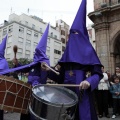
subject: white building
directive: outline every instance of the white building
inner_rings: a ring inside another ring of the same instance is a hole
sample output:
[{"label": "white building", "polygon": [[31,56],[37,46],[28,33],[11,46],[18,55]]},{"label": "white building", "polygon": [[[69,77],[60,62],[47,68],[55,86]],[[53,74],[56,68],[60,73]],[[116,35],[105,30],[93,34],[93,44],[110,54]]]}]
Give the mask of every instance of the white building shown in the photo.
[{"label": "white building", "polygon": [[[13,47],[15,45],[19,46],[18,47],[17,58],[24,58],[33,59],[33,57],[36,46],[41,38],[41,37],[44,32],[46,28],[48,23],[43,22],[43,20],[35,16],[29,16],[25,14],[17,15],[13,13],[9,16],[9,20],[8,21],[4,21],[4,24],[1,24],[0,27],[0,40],[2,40],[8,32],[8,38],[7,42],[6,51],[5,55],[6,59],[11,60],[14,58]],[[61,57],[65,47],[67,39],[69,28],[69,26],[65,23],[62,21],[57,21],[56,26],[57,27],[50,26],[49,31],[48,39],[47,44],[47,49],[46,53],[47,55],[50,60],[50,65],[53,66],[56,64]],[[65,34],[61,34],[63,33],[60,31],[64,31]],[[64,37],[64,41],[63,39]]]}]

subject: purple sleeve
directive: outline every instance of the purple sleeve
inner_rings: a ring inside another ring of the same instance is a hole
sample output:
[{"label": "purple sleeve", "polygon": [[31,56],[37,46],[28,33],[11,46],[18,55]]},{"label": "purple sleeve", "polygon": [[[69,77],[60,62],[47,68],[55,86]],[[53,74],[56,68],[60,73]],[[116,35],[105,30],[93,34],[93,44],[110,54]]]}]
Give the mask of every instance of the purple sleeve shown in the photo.
[{"label": "purple sleeve", "polygon": [[99,81],[102,79],[103,75],[101,70],[101,66],[97,65],[96,65],[92,67],[91,72],[91,76],[87,78],[87,81],[90,83],[91,87],[91,91],[92,91],[96,88],[97,88]]}]

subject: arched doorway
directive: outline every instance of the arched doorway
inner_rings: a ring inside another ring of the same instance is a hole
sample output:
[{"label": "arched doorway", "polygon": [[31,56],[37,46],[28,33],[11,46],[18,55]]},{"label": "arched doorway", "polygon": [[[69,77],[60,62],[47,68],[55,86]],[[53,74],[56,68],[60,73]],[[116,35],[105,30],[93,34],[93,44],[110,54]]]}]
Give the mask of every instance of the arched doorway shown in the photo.
[{"label": "arched doorway", "polygon": [[114,44],[114,52],[115,62],[115,66],[120,66],[120,33],[116,38]]}]

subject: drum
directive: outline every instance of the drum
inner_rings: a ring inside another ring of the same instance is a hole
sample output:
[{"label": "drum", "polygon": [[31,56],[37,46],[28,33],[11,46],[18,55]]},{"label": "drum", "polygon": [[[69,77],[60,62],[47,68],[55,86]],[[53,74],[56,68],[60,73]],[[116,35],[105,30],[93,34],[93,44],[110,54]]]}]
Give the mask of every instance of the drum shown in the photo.
[{"label": "drum", "polygon": [[31,85],[28,84],[16,79],[10,77],[4,76],[0,76],[0,109],[3,110],[9,111],[11,112],[15,112],[27,114],[28,110],[28,105],[30,101],[31,93],[32,90],[31,87],[32,89]]},{"label": "drum", "polygon": [[68,89],[63,87],[59,87],[43,85],[37,85],[32,88],[32,100],[30,105],[29,106],[29,110],[32,115],[38,120],[74,120],[75,112],[77,107],[78,99],[77,95],[75,93]]}]

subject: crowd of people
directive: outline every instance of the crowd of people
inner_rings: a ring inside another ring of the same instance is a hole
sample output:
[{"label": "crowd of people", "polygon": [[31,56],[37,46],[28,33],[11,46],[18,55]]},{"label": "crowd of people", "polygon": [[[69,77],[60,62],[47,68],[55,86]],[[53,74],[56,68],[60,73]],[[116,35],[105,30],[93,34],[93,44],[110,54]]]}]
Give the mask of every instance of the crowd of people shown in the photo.
[{"label": "crowd of people", "polygon": [[[118,65],[115,69],[115,73],[114,74],[110,74],[110,73],[107,69],[106,73],[104,70],[104,66],[102,66],[103,77],[100,81],[97,88],[96,87],[95,92],[94,90],[96,110],[100,119],[101,118],[104,116],[108,118],[112,117],[113,119],[117,117],[117,115],[120,115],[120,68]],[[110,108],[114,109],[112,111],[112,116],[110,116],[109,112],[109,108]]]}]

